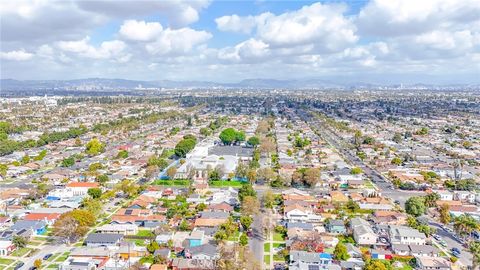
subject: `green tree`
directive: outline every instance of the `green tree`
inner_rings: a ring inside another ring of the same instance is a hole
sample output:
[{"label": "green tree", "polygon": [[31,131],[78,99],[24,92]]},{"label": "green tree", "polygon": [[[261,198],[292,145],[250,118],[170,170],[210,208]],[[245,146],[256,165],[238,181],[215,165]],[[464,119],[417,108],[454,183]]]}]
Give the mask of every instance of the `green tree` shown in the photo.
[{"label": "green tree", "polygon": [[240,218],[240,222],[244,230],[249,230],[251,225],[253,222],[253,218],[250,216],[241,216]]},{"label": "green tree", "polygon": [[205,137],[209,136],[210,134],[211,136],[212,130],[209,128],[204,127],[200,129],[200,134],[204,136]]},{"label": "green tree", "polygon": [[440,221],[441,223],[446,224],[450,223],[451,219],[450,210],[450,206],[447,204],[443,204],[439,206]]},{"label": "green tree", "polygon": [[182,220],[180,224],[179,225],[179,230],[182,231],[187,231],[191,228],[190,227],[187,221],[186,220]]},{"label": "green tree", "polygon": [[23,156],[21,160],[22,165],[23,164],[26,164],[30,162],[30,156],[26,154],[26,155]]},{"label": "green tree", "polygon": [[333,254],[335,259],[344,261],[349,259],[350,258],[350,254],[349,256],[346,246],[341,242],[339,242],[335,247]]},{"label": "green tree", "polygon": [[103,206],[102,202],[98,199],[85,198],[82,202],[82,205],[83,209],[91,213],[96,217],[98,217],[102,214]]},{"label": "green tree", "polygon": [[185,155],[192,150],[193,150],[196,144],[196,141],[192,139],[182,139],[175,147],[175,154],[179,157],[183,158],[187,156]]},{"label": "green tree", "polygon": [[200,203],[195,207],[197,211],[204,211],[207,207],[208,206],[204,203]]},{"label": "green tree", "polygon": [[26,247],[28,243],[27,239],[24,237],[16,235],[14,235],[12,239],[12,242],[15,246],[16,247],[20,249]]},{"label": "green tree", "polygon": [[74,165],[75,164],[75,160],[74,157],[67,157],[69,158],[64,158],[61,163],[61,166],[64,167],[70,167]]},{"label": "green tree", "polygon": [[235,129],[231,128],[227,128],[222,131],[219,136],[220,140],[226,145],[230,145],[231,144],[235,141],[237,137],[237,133]]},{"label": "green tree", "polygon": [[407,213],[412,215],[416,217],[420,216],[426,213],[426,207],[425,202],[423,197],[411,197],[406,201],[405,205],[405,209]]},{"label": "green tree", "polygon": [[87,194],[93,198],[93,199],[97,199],[101,197],[102,193],[102,190],[99,188],[90,188],[89,190],[88,188]]},{"label": "green tree", "polygon": [[472,269],[478,269],[478,268],[480,265],[480,242],[478,241],[471,241],[469,246],[469,250],[472,254],[473,255],[472,264]]},{"label": "green tree", "polygon": [[241,142],[245,141],[246,137],[245,132],[243,131],[238,131],[237,133],[236,131],[235,140],[235,141],[240,142]]},{"label": "green tree", "polygon": [[127,150],[121,150],[117,153],[117,157],[115,158],[120,159],[124,159],[128,158],[129,154]]},{"label": "green tree", "polygon": [[392,140],[396,143],[398,144],[402,142],[403,141],[403,137],[401,133],[396,132],[394,135]]},{"label": "green tree", "polygon": [[254,136],[253,136],[249,138],[247,142],[250,145],[254,147],[258,146],[260,143],[260,141],[258,137]]},{"label": "green tree", "polygon": [[248,244],[248,239],[247,235],[243,233],[243,234],[240,235],[239,244],[242,246],[247,246]]},{"label": "green tree", "polygon": [[7,174],[8,169],[8,165],[5,164],[1,164],[0,162],[0,176],[5,177]]},{"label": "green tree", "polygon": [[362,169],[358,167],[355,167],[351,169],[350,173],[353,175],[355,175],[363,173],[363,170]]},{"label": "green tree", "polygon": [[96,177],[96,181],[103,184],[104,183],[108,182],[109,180],[108,176],[105,174],[101,174],[103,175],[99,175]]},{"label": "green tree", "polygon": [[98,170],[103,168],[103,165],[101,163],[97,162],[95,163],[91,163],[89,166],[89,170],[90,172],[94,172]]},{"label": "green tree", "polygon": [[159,245],[156,241],[152,241],[147,245],[146,249],[147,247],[148,252],[152,254],[161,247]]},{"label": "green tree", "polygon": [[403,160],[402,159],[398,157],[394,157],[391,161],[391,164],[399,166],[403,164]]},{"label": "green tree", "polygon": [[[387,261],[374,260],[372,259],[373,260],[368,260],[364,268],[364,270],[387,270],[391,268],[390,265],[391,264]],[[387,265],[388,263],[388,267]]]},{"label": "green tree", "polygon": [[459,234],[463,236],[464,236],[468,235],[472,233],[472,231],[479,229],[479,223],[471,216],[466,214],[462,214],[454,219],[453,224],[454,230]]},{"label": "green tree", "polygon": [[439,194],[435,192],[432,192],[425,196],[424,195],[424,200],[426,207],[430,208],[431,207],[435,207],[436,205],[437,200],[441,199],[440,198]]},{"label": "green tree", "polygon": [[243,185],[242,186],[238,192],[238,196],[240,201],[243,202],[244,198],[248,196],[256,197],[257,195],[256,191],[255,191],[251,185],[247,184]]},{"label": "green tree", "polygon": [[98,138],[92,138],[86,145],[86,149],[85,151],[87,154],[92,156],[97,155],[105,151],[105,145],[98,140]]},{"label": "green tree", "polygon": [[346,206],[349,211],[353,213],[354,213],[361,208],[360,207],[355,201],[354,201],[350,199],[347,203]]}]

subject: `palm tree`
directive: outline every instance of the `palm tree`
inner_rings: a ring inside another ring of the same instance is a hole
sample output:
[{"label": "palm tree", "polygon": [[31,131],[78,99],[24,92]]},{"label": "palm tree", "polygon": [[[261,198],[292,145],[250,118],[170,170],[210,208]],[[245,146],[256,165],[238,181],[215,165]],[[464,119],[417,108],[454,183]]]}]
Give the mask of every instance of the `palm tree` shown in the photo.
[{"label": "palm tree", "polygon": [[473,255],[472,266],[472,267],[474,270],[479,269],[480,263],[480,242],[476,241],[470,243],[469,250],[472,254]]},{"label": "palm tree", "polygon": [[460,234],[462,236],[469,235],[471,232],[480,227],[478,223],[474,218],[469,215],[465,214],[455,217],[453,226],[456,232]]}]

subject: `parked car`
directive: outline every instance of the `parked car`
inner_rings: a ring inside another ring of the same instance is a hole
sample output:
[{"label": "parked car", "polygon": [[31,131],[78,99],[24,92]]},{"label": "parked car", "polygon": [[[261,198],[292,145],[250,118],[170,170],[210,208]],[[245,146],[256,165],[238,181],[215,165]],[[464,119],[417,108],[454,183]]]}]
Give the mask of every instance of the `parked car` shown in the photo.
[{"label": "parked car", "polygon": [[456,249],[455,247],[451,249],[452,255],[456,257],[460,257],[461,252],[457,247]]},{"label": "parked car", "polygon": [[440,241],[441,241],[442,238],[440,238],[442,237],[436,234],[434,234],[432,235],[435,240]]},{"label": "parked car", "polygon": [[46,254],[43,258],[43,260],[47,260],[53,255],[50,253],[48,254]]},{"label": "parked car", "polygon": [[18,263],[14,268],[14,270],[17,270],[24,266],[24,263],[22,262]]},{"label": "parked car", "polygon": [[444,247],[447,247],[447,243],[443,240],[442,240],[438,242],[440,243],[440,245]]}]

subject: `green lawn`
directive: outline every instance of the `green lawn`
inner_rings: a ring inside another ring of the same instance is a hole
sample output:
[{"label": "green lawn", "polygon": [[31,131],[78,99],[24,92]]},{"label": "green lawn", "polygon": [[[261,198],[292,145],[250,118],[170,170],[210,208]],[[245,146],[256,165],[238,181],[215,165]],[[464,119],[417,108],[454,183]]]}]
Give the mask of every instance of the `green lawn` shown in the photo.
[{"label": "green lawn", "polygon": [[270,252],[270,243],[264,243],[264,252]]},{"label": "green lawn", "polygon": [[62,253],[53,253],[51,257],[46,260],[48,261],[52,261]]},{"label": "green lawn", "polygon": [[49,269],[58,269],[59,265],[57,264],[51,264],[46,268]]},{"label": "green lawn", "polygon": [[27,244],[34,246],[38,246],[44,243],[42,242],[44,241],[31,241]]},{"label": "green lawn", "polygon": [[0,258],[0,264],[4,265],[8,265],[14,262],[16,260],[10,259]]},{"label": "green lawn", "polygon": [[212,187],[236,187],[240,188],[243,184],[243,182],[237,181],[219,180],[215,180],[217,181],[210,181],[209,184]]},{"label": "green lawn", "polygon": [[136,236],[149,237],[153,237],[155,236],[153,232],[149,230],[139,230],[137,234],[136,235]]},{"label": "green lawn", "polygon": [[190,180],[163,180],[159,179],[154,182],[155,185],[168,186],[180,186],[185,187],[190,185]]},{"label": "green lawn", "polygon": [[273,243],[273,247],[276,248],[285,248],[286,245],[285,244],[277,243]]},{"label": "green lawn", "polygon": [[270,264],[270,255],[265,255],[264,258],[264,263],[268,265]]},{"label": "green lawn", "polygon": [[27,248],[20,248],[22,249],[17,249],[11,253],[11,257],[12,256],[20,257],[23,256],[31,251],[33,249]]},{"label": "green lawn", "polygon": [[284,241],[283,235],[279,233],[275,232],[273,235],[273,240],[276,241]]},{"label": "green lawn", "polygon": [[64,262],[69,256],[70,252],[66,252],[64,253],[60,256],[58,256],[55,260],[55,262]]},{"label": "green lawn", "polygon": [[146,240],[140,239],[126,239],[126,241],[133,243],[135,243],[135,245],[140,246],[146,246],[145,241]]}]

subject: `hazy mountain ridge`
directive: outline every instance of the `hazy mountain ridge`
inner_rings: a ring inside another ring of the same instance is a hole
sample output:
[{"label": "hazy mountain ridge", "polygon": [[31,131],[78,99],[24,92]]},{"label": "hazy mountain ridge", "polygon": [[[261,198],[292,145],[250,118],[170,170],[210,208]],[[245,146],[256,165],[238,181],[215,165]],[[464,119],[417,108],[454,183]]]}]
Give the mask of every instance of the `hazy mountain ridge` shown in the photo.
[{"label": "hazy mountain ridge", "polygon": [[285,80],[269,79],[246,79],[236,83],[220,83],[208,81],[179,81],[167,80],[147,81],[120,79],[93,78],[64,80],[26,80],[0,79],[0,89],[7,90],[63,89],[68,90],[103,90],[108,89],[129,90],[136,89],[140,90],[144,89],[179,88],[187,88],[191,89],[200,88],[247,88],[270,89],[280,88],[287,89],[354,89],[390,87],[391,88],[405,88],[405,87],[422,89],[447,88],[479,88],[479,85],[471,84],[457,84],[439,85],[420,83],[403,85],[399,84],[384,85],[366,82],[334,82],[330,80],[320,79]]}]

